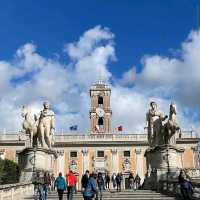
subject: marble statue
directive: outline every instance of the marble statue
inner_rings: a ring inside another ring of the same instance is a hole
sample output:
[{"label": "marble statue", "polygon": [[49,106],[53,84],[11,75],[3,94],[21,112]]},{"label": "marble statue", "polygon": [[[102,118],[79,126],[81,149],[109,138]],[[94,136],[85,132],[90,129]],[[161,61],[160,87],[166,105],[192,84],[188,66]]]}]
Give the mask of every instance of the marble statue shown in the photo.
[{"label": "marble statue", "polygon": [[31,111],[28,107],[24,106],[22,108],[22,116],[24,119],[23,123],[22,124],[23,130],[25,133],[25,134],[29,136],[30,142],[30,146],[40,146],[46,148],[51,148],[53,141],[53,136],[55,128],[55,123],[54,121],[55,115],[53,111],[49,109],[49,104],[48,102],[44,102],[43,105],[43,109],[40,113],[40,114],[38,118],[36,114],[33,115]]},{"label": "marble statue", "polygon": [[31,111],[31,109],[26,106],[22,106],[21,114],[24,119],[23,123],[22,124],[22,130],[23,128],[22,132],[24,132],[29,138],[29,146],[33,146],[37,145],[38,134],[37,129],[37,120],[36,115],[34,115]]},{"label": "marble statue", "polygon": [[176,143],[176,137],[175,133],[178,131],[181,131],[180,127],[178,125],[176,117],[177,113],[176,110],[176,106],[174,102],[173,101],[170,105],[169,116],[169,118],[167,122],[164,126],[164,138],[165,144],[175,145]]},{"label": "marble statue", "polygon": [[162,132],[163,122],[167,117],[168,116],[164,116],[162,112],[159,111],[158,107],[156,102],[150,102],[150,108],[147,114],[146,115],[146,126],[148,134],[148,139],[150,146],[152,146],[159,145],[162,141]]},{"label": "marble statue", "polygon": [[42,147],[46,147],[51,148],[52,144],[53,136],[55,128],[55,115],[53,111],[49,109],[49,104],[48,102],[44,102],[43,105],[43,109],[40,113],[40,115],[38,125],[38,130],[41,136],[41,143]]}]

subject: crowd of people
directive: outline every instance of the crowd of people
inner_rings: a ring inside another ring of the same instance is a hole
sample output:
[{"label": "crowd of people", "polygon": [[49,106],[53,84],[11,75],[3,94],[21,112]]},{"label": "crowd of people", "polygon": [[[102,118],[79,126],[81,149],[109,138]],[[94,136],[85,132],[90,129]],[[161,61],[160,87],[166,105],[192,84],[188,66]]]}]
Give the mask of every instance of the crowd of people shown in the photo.
[{"label": "crowd of people", "polygon": [[[34,181],[35,188],[36,194],[36,199],[43,200],[47,200],[48,198],[48,192],[49,190],[53,191],[56,189],[57,191],[59,200],[63,200],[64,191],[68,192],[67,193],[67,200],[73,200],[74,193],[78,192],[77,191],[76,184],[77,186],[77,179],[75,174],[71,171],[69,171],[69,172],[64,179],[61,171],[56,179],[52,173],[51,177],[48,172],[41,173],[43,172],[38,172]],[[112,182],[112,192],[115,190],[120,193],[123,178],[122,173],[113,173],[110,177],[110,173],[102,174],[101,172],[97,173],[91,173],[87,170],[81,179],[81,185],[83,197],[84,200],[102,200],[103,198],[103,191],[105,190],[110,191],[111,185]],[[138,175],[134,178],[133,174],[131,172],[129,178],[130,189],[138,189],[138,185],[140,184],[140,179]],[[134,188],[134,182],[136,186]],[[135,180],[139,180],[139,182],[137,181]]]},{"label": "crowd of people", "polygon": [[[48,191],[50,190],[52,191],[57,190],[59,200],[63,200],[64,191],[67,191],[67,200],[73,200],[74,193],[78,192],[76,187],[77,183],[77,179],[75,174],[71,171],[63,178],[61,171],[55,180],[54,174],[50,175],[48,172],[44,172],[42,176],[40,172],[37,173],[35,178],[33,182],[34,182],[37,199],[42,200],[48,200]],[[87,169],[85,173],[81,179],[81,185],[83,197],[84,200],[103,200],[103,190],[111,191],[110,186],[112,181],[112,191],[121,192],[121,184],[123,180],[123,176],[122,173],[113,173],[110,177],[110,173],[102,174],[101,172],[97,173],[90,173]],[[190,179],[185,172],[181,169],[178,179],[182,196],[183,196],[183,199],[188,200],[192,199],[192,195],[193,191],[192,186]],[[128,187],[132,190],[136,190],[141,188],[141,179],[137,173],[134,177],[134,173],[130,173],[128,179]]]}]

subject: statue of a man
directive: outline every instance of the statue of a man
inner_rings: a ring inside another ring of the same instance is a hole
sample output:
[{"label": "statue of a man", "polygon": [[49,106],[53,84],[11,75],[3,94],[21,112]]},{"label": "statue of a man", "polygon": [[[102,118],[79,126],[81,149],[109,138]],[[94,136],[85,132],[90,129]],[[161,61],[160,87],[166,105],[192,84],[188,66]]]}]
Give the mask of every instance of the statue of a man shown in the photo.
[{"label": "statue of a man", "polygon": [[41,146],[43,147],[47,147],[51,148],[52,142],[52,137],[54,133],[55,127],[55,115],[53,111],[49,109],[49,104],[48,102],[44,102],[43,105],[43,109],[40,113],[39,121],[38,126],[39,132],[40,130],[41,140]]},{"label": "statue of a man", "polygon": [[164,116],[158,109],[156,102],[150,102],[150,108],[147,114],[146,115],[146,127],[148,131],[148,139],[150,146],[157,145],[161,143],[160,141],[162,136],[161,137],[162,121],[164,121],[167,117],[168,116]]}]

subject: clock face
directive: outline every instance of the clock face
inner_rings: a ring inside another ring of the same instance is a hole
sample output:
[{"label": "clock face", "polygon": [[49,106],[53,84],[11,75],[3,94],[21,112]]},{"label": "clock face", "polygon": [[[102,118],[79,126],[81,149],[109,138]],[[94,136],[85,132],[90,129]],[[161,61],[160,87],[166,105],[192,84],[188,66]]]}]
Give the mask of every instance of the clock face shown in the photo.
[{"label": "clock face", "polygon": [[104,115],[104,110],[102,108],[98,108],[97,107],[96,112],[99,117],[103,117]]}]

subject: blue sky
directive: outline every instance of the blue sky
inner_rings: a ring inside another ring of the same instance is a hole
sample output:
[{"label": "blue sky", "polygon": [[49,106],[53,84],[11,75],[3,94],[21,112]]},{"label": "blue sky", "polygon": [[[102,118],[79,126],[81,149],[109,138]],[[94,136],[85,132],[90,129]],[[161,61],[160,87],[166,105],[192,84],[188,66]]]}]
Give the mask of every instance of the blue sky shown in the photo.
[{"label": "blue sky", "polygon": [[134,64],[140,71],[140,59],[145,54],[162,54],[167,55],[171,54],[170,49],[175,49],[180,48],[180,44],[187,36],[190,31],[196,27],[196,7],[200,1],[196,0],[170,0],[166,1],[158,0],[151,1],[145,0],[131,1],[133,0],[112,0],[106,1],[94,0],[88,0],[84,1],[80,0],[66,1],[44,0],[40,1],[30,0],[22,0],[18,1],[6,0],[0,2],[0,22],[1,26],[0,33],[0,59],[10,59],[17,48],[27,42],[33,42],[37,44],[39,52],[48,57],[58,53],[64,63],[67,60],[62,51],[63,45],[64,44],[78,39],[81,34],[86,30],[98,25],[109,27],[111,31],[115,34],[116,52],[118,59],[116,63],[111,63],[112,72],[119,76],[125,70]]},{"label": "blue sky", "polygon": [[43,100],[49,100],[57,115],[57,131],[69,131],[68,127],[75,124],[79,126],[79,132],[89,131],[89,123],[88,112],[90,104],[88,94],[89,86],[97,80],[100,71],[112,90],[113,128],[122,124],[126,133],[143,132],[145,123],[145,113],[148,109],[150,100],[155,100],[163,112],[168,113],[170,101],[176,101],[178,112],[178,119],[183,129],[188,130],[194,127],[198,132],[200,128],[200,104],[199,100],[200,68],[200,34],[196,31],[196,8],[200,4],[200,0],[156,0],[152,1],[146,0],[104,0],[66,1],[44,0],[40,1],[32,0],[24,0],[16,1],[6,0],[0,2],[0,114],[1,126],[0,131],[5,129],[11,132],[19,130],[21,121],[20,114],[20,106],[25,105],[32,107],[34,112],[39,112]]}]

